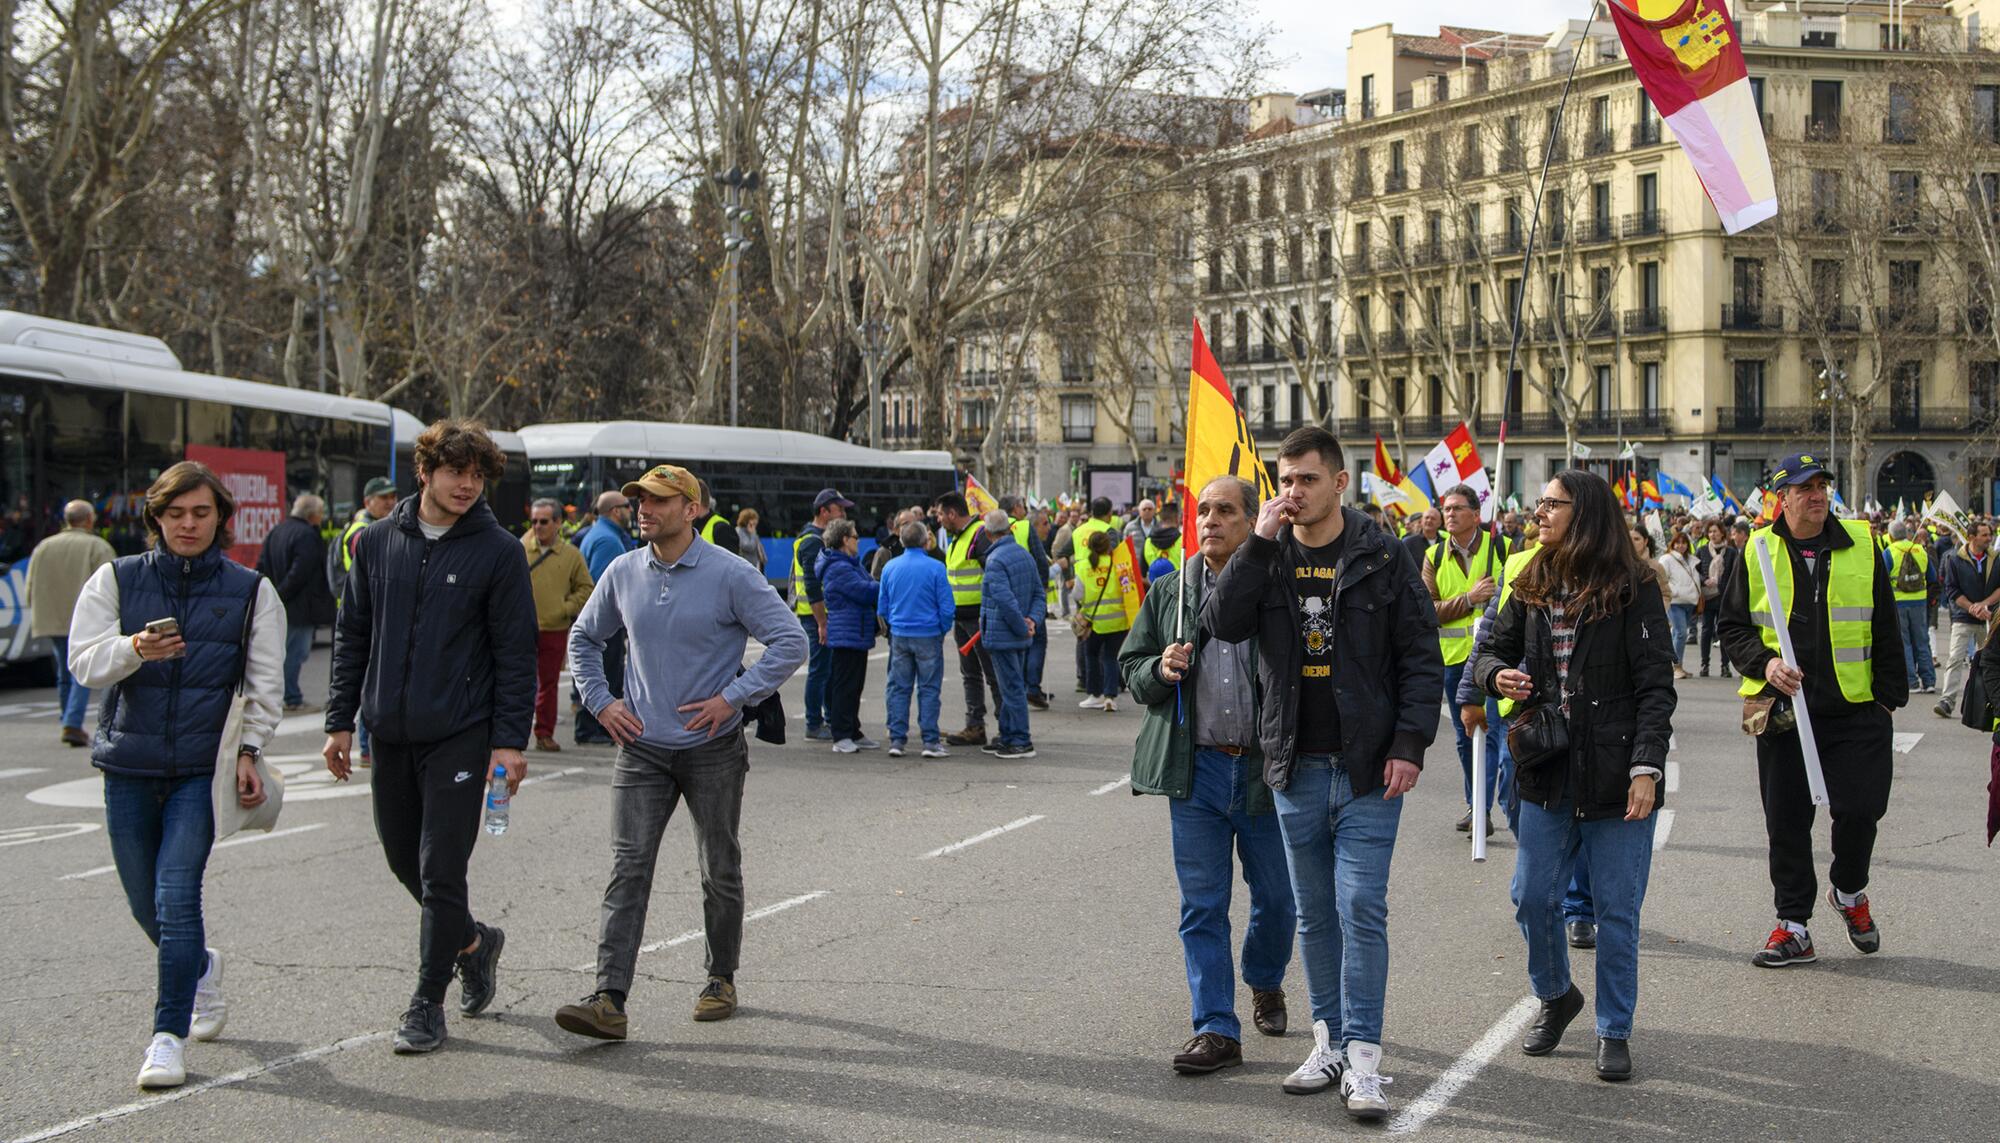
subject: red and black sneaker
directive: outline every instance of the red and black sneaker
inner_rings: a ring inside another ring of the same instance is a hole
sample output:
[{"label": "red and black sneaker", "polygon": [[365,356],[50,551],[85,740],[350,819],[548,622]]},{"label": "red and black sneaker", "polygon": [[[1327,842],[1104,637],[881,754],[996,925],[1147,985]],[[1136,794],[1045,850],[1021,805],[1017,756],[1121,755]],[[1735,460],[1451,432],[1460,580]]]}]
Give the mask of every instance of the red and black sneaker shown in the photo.
[{"label": "red and black sneaker", "polygon": [[1793,931],[1781,923],[1772,931],[1765,946],[1753,955],[1751,963],[1758,967],[1776,968],[1796,964],[1816,962],[1816,955],[1809,933]]},{"label": "red and black sneaker", "polygon": [[1856,904],[1850,908],[1840,904],[1833,890],[1829,888],[1828,901],[1844,920],[1848,939],[1853,947],[1860,953],[1869,954],[1877,952],[1880,947],[1880,933],[1872,918],[1869,901],[1865,894],[1856,894]]}]

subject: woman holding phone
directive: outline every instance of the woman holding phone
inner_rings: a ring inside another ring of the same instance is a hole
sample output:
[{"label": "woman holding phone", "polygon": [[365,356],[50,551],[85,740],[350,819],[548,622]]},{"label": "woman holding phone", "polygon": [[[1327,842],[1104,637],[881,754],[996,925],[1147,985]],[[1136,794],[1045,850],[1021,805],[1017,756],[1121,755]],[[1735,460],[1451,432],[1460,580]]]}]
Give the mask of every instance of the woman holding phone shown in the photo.
[{"label": "woman holding phone", "polygon": [[245,697],[240,754],[234,759],[238,804],[251,809],[266,799],[254,763],[280,720],[286,619],[282,603],[272,583],[228,557],[234,500],[213,470],[184,461],[168,468],[147,491],[143,513],[152,548],[102,567],[86,582],[70,627],[69,669],[83,686],[111,689],[104,702],[91,760],[104,774],[107,829],[116,867],[134,917],[157,948],[157,990],[152,1037],[137,1079],[143,1089],[173,1088],[185,1082],[184,1041],[216,1039],[225,1023],[221,955],[206,945],[201,884],[215,832],[212,786],[219,748],[240,679]]}]

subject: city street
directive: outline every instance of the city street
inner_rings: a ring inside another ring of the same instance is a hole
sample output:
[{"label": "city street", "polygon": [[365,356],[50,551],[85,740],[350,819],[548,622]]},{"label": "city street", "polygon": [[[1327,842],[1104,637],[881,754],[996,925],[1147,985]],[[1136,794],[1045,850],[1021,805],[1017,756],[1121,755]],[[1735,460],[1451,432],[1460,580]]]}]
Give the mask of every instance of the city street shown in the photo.
[{"label": "city street", "polygon": [[[1386,1131],[1440,1139],[1990,1139],[2000,1098],[2000,856],[1983,845],[1988,738],[1931,714],[1929,697],[1898,713],[1897,783],[1869,888],[1885,944],[1871,959],[1852,952],[1824,905],[1815,922],[1820,964],[1766,972],[1747,963],[1773,921],[1753,757],[1730,681],[1684,681],[1644,924],[1634,1082],[1614,1087],[1593,1077],[1588,1010],[1552,1057],[1525,1058],[1517,1044],[1532,1009],[1507,887],[1515,852],[1503,829],[1484,865],[1471,864],[1448,728],[1404,811],[1391,888],[1391,965],[1384,1066],[1395,1116],[1384,1129],[1349,1123],[1335,1094],[1295,1098],[1278,1087],[1311,1045],[1310,1008],[1297,958],[1286,980],[1292,1031],[1280,1040],[1247,1033],[1244,1067],[1201,1078],[1176,1077],[1167,1062],[1190,1033],[1165,800],[1132,797],[1124,779],[1142,712],[1075,709],[1069,632],[1057,624],[1048,680],[1059,709],[1032,719],[1039,758],[1007,764],[968,748],[945,760],[836,754],[802,739],[799,676],[785,688],[792,743],[753,746],[743,831],[748,907],[738,1016],[712,1025],[688,1019],[703,974],[699,885],[687,822],[674,821],[663,849],[627,1043],[584,1042],[555,1028],[554,1008],[589,992],[608,856],[609,748],[575,748],[535,755],[506,836],[481,838],[472,873],[474,913],[508,932],[497,1001],[484,1019],[461,1019],[449,994],[450,1043],[431,1057],[393,1057],[388,1036],[414,985],[418,911],[383,863],[362,780],[335,787],[318,762],[320,715],[288,717],[269,753],[291,779],[277,832],[236,836],[212,855],[206,884],[210,942],[225,952],[229,1024],[220,1042],[189,1044],[187,1087],[149,1096],[132,1084],[150,1030],[155,962],[111,871],[98,781],[83,752],[58,745],[51,689],[0,692],[0,1026],[8,1043],[0,1128],[3,1139],[1042,1139],[1275,1139]],[[863,702],[864,728],[880,740],[885,649],[878,648]],[[947,730],[963,712],[954,667],[944,692]],[[327,648],[314,652],[307,693],[323,697]],[[1577,954],[1578,985],[1594,992],[1588,952]],[[1237,938],[1248,904],[1238,882]]]}]

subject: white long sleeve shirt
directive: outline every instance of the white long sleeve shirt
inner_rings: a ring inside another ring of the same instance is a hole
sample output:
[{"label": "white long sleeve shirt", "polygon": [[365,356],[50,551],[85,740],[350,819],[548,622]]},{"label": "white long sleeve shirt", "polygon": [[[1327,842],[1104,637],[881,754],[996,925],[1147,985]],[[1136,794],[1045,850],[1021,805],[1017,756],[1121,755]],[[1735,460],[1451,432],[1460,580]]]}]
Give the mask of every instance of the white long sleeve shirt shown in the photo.
[{"label": "white long sleeve shirt", "polygon": [[[129,635],[121,631],[121,604],[114,566],[106,564],[90,576],[78,597],[69,632],[69,669],[79,683],[91,689],[110,687],[133,675],[143,663]],[[251,630],[251,643],[247,659],[242,743],[262,749],[276,730],[282,713],[284,642],[288,625],[283,604],[270,579],[260,579]]]}]

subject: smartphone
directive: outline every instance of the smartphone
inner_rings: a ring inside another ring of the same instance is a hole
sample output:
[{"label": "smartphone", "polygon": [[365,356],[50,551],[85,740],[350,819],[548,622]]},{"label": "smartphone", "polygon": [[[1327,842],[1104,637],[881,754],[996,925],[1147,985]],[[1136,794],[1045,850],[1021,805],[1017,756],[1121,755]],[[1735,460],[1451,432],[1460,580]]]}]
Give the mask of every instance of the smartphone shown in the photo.
[{"label": "smartphone", "polygon": [[145,632],[163,637],[172,637],[180,635],[177,618],[172,617],[166,617],[146,623]]}]

